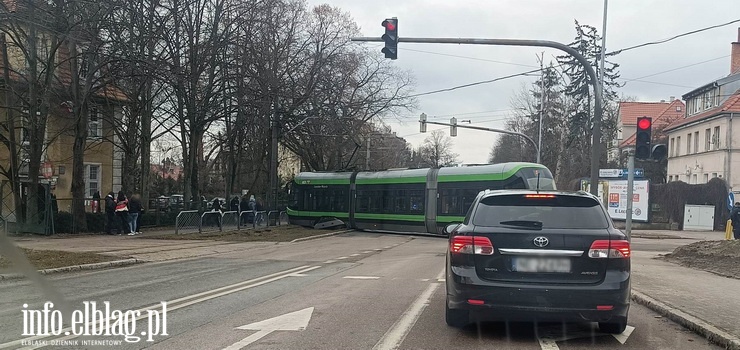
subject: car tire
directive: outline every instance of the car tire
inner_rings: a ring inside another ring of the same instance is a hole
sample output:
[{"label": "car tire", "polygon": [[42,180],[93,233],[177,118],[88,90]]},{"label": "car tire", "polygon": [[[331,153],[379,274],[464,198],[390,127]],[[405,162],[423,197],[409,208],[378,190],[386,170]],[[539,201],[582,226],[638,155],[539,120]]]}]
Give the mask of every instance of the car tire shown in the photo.
[{"label": "car tire", "polygon": [[466,326],[470,323],[469,320],[469,314],[468,310],[450,309],[446,302],[445,309],[445,318],[447,325],[453,327],[458,328],[462,328]]},{"label": "car tire", "polygon": [[600,331],[605,333],[614,334],[622,334],[625,330],[627,325],[625,320],[621,320],[616,322],[600,322],[598,323]]}]

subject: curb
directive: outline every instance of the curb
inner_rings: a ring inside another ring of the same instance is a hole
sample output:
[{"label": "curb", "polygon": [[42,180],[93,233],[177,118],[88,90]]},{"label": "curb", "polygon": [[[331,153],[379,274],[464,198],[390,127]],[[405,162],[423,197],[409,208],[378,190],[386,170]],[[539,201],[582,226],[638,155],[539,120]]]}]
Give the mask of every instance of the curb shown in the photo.
[{"label": "curb", "polygon": [[713,325],[687,313],[648,296],[640,292],[633,289],[631,297],[634,301],[662,315],[703,336],[710,341],[719,345],[729,350],[740,350],[740,338],[737,337]]},{"label": "curb", "polygon": [[312,236],[300,238],[295,239],[290,241],[289,243],[294,243],[299,242],[316,239],[332,236],[354,231],[355,230],[346,230],[342,231],[339,231],[323,234]]},{"label": "curb", "polygon": [[[94,270],[112,267],[121,267],[144,262],[145,261],[134,258],[119,260],[89,264],[77,265],[55,268],[41,270],[37,270],[39,274],[46,275],[67,272],[87,270]],[[21,279],[27,277],[23,274],[17,273],[12,273],[8,274],[0,274],[0,280],[6,280]]]}]

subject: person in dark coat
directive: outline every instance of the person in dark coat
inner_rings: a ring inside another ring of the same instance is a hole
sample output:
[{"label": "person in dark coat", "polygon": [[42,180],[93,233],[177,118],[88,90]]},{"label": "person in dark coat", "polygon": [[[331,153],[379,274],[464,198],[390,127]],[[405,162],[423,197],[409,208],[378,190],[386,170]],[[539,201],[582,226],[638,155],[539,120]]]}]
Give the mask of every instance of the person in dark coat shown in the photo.
[{"label": "person in dark coat", "polygon": [[249,203],[247,195],[243,195],[241,199],[239,208],[240,210],[240,216],[242,223],[242,224],[246,224],[248,221],[247,215],[242,215],[242,212],[246,212],[250,211]]},{"label": "person in dark coat", "polygon": [[[222,205],[219,199],[217,197],[213,199],[212,206],[212,211],[217,213],[220,214],[222,210]],[[215,221],[220,228],[221,226],[221,216],[216,214],[211,215],[215,217]]]},{"label": "person in dark coat", "polygon": [[238,212],[239,210],[239,198],[236,196],[234,196],[231,201],[230,204],[230,211],[234,211]]},{"label": "person in dark coat", "polygon": [[[113,227],[118,227],[115,223],[115,216],[116,202],[114,196],[114,192],[110,191],[105,198],[106,227],[106,234],[113,234]],[[120,235],[120,229],[118,228],[116,230]]]},{"label": "person in dark coat", "polygon": [[138,220],[141,212],[142,207],[141,202],[138,195],[134,194],[128,203],[129,226],[130,230],[129,235],[134,235],[139,234]]},{"label": "person in dark coat", "polygon": [[740,239],[740,202],[735,202],[734,205],[730,218],[732,222],[732,226],[734,239]]}]

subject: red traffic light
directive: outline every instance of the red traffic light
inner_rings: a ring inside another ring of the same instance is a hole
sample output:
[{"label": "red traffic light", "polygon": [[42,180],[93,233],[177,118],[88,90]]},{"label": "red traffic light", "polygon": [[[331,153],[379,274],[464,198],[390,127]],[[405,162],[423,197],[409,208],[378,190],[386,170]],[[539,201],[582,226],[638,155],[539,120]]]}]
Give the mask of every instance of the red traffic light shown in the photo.
[{"label": "red traffic light", "polygon": [[644,119],[640,119],[638,122],[638,128],[642,130],[645,130],[650,128],[651,126],[651,120],[646,118]]},{"label": "red traffic light", "polygon": [[385,21],[384,20],[383,25],[386,29],[390,31],[394,31],[396,28],[396,26],[393,22],[389,21]]}]

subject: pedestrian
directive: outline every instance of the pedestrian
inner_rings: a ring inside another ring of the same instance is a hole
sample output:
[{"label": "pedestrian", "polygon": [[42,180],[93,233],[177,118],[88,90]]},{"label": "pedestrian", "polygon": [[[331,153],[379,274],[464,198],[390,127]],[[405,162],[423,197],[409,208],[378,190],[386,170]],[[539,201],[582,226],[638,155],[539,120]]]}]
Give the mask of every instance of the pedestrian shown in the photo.
[{"label": "pedestrian", "polygon": [[242,213],[250,211],[248,197],[244,194],[241,199],[239,207],[240,211],[239,216],[241,220],[242,224],[246,224],[248,221],[248,219],[245,214],[243,217]]},{"label": "pedestrian", "polygon": [[116,227],[116,231],[120,234],[119,228],[115,223],[115,216],[116,202],[114,196],[114,192],[110,191],[105,198],[106,227],[106,234],[112,235],[113,228]]},{"label": "pedestrian", "polygon": [[99,190],[98,192],[97,190],[93,195],[92,197],[93,205],[93,213],[99,213],[101,212],[100,203],[100,199],[101,199]]},{"label": "pedestrian", "polygon": [[122,233],[127,234],[129,233],[129,226],[128,203],[128,199],[125,195],[123,191],[119,191],[117,197],[115,210],[119,223]]},{"label": "pedestrian", "polygon": [[740,240],[740,202],[735,202],[734,205],[733,209],[731,213],[731,219],[734,239],[738,240],[739,238]]},{"label": "pedestrian", "polygon": [[212,214],[212,215],[217,218],[215,220],[220,229],[221,225],[221,213],[222,209],[220,200],[217,197],[213,199],[212,206],[212,211],[218,214]]},{"label": "pedestrian", "polygon": [[140,233],[138,229],[138,219],[139,219],[142,207],[141,203],[140,198],[138,194],[134,194],[128,203],[128,207],[129,223],[130,232],[128,235],[132,236]]},{"label": "pedestrian", "polygon": [[239,198],[236,196],[234,196],[231,201],[230,206],[230,211],[234,211],[238,212],[239,210]]}]

